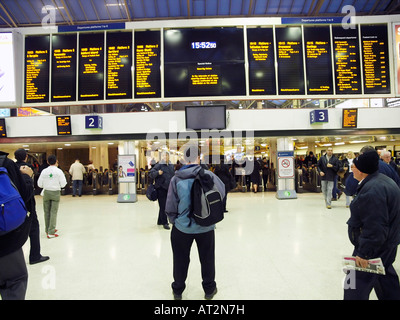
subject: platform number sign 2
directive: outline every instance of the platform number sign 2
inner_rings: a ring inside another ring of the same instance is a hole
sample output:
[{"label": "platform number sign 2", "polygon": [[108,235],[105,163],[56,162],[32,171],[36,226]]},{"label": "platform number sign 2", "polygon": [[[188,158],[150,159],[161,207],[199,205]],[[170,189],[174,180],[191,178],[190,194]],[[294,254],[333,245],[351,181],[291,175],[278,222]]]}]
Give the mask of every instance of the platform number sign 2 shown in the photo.
[{"label": "platform number sign 2", "polygon": [[88,129],[103,129],[103,119],[101,116],[95,115],[85,116],[85,128]]},{"label": "platform number sign 2", "polygon": [[328,121],[328,110],[313,110],[311,111],[310,112],[310,124],[317,123],[327,123]]}]

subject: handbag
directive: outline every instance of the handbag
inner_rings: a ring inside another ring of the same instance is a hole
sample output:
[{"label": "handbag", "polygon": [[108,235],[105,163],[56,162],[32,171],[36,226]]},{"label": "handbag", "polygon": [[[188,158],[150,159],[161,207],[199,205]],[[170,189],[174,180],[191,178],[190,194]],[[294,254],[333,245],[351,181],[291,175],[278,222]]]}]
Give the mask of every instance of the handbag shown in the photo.
[{"label": "handbag", "polygon": [[146,192],[146,197],[151,201],[156,201],[158,198],[158,194],[154,184],[149,184],[147,189]]}]

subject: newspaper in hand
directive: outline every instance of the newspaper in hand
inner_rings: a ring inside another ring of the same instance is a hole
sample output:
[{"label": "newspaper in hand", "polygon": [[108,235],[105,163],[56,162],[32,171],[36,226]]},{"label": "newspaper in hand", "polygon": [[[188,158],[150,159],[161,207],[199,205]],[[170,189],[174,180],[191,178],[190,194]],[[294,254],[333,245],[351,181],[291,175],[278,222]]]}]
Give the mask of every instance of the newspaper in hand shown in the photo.
[{"label": "newspaper in hand", "polygon": [[350,270],[354,270],[385,275],[385,269],[382,262],[381,258],[377,258],[368,260],[368,266],[365,268],[361,268],[363,267],[356,266],[356,257],[350,256],[345,256],[343,259],[343,270],[345,273]]}]

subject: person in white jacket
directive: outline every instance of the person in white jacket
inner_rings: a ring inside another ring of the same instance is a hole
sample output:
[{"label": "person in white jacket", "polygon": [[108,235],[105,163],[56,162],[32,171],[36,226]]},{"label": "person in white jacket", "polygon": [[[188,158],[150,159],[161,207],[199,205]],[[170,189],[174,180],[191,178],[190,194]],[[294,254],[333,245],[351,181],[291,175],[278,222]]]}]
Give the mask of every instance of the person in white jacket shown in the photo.
[{"label": "person in white jacket", "polygon": [[58,162],[55,155],[50,155],[47,160],[49,167],[48,167],[42,171],[38,180],[38,186],[43,189],[43,204],[45,223],[45,230],[47,234],[47,238],[54,238],[59,236],[56,233],[56,226],[58,209],[60,200],[61,188],[65,187],[67,183],[65,176],[62,170],[58,168]]},{"label": "person in white jacket", "polygon": [[71,174],[73,183],[73,192],[72,196],[75,197],[77,189],[78,189],[78,194],[80,198],[82,194],[83,176],[84,172],[85,174],[85,169],[83,165],[80,161],[79,159],[76,159],[74,163],[70,166],[69,173]]}]

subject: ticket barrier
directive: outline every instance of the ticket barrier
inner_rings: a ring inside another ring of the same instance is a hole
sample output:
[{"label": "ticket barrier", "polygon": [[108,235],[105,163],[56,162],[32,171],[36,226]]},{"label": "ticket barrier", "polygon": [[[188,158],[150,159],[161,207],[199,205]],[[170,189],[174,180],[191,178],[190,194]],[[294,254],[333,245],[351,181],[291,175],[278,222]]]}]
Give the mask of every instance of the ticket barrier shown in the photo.
[{"label": "ticket barrier", "polygon": [[295,180],[296,192],[298,193],[313,192],[317,192],[317,193],[321,192],[321,178],[318,172],[317,168],[299,168],[295,170]]},{"label": "ticket barrier", "polygon": [[149,180],[148,171],[140,171],[139,178],[137,182],[137,193],[144,194],[146,194],[147,189],[149,182]]},{"label": "ticket barrier", "polygon": [[64,173],[67,183],[65,187],[61,189],[61,195],[65,195],[73,193],[72,192],[72,182],[71,175],[68,173],[64,171]]}]

